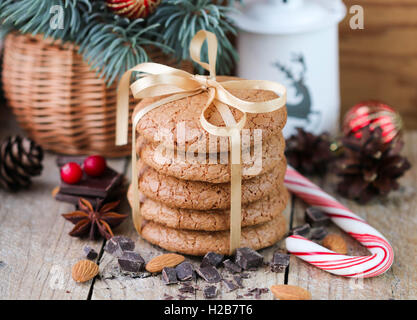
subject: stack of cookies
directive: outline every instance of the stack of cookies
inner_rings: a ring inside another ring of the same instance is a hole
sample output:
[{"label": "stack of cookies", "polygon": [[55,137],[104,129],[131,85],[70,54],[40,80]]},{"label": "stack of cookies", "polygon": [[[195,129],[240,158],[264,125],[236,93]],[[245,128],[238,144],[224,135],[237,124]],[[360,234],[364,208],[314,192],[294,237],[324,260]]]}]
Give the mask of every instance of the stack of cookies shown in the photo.
[{"label": "stack of cookies", "polygon": [[[230,206],[230,176],[229,145],[227,139],[212,136],[203,129],[199,121],[201,112],[208,97],[206,92],[166,104],[147,113],[140,121],[136,129],[139,137],[137,143],[139,182],[139,192],[141,199],[141,213],[144,219],[141,235],[144,239],[167,250],[192,255],[203,255],[210,251],[227,254],[229,250]],[[273,112],[261,114],[248,114],[245,128],[242,132],[242,227],[241,246],[259,249],[273,245],[285,235],[286,223],[282,213],[286,206],[289,197],[283,183],[286,167],[286,161],[284,156],[285,142],[281,131],[286,121],[286,109],[282,108]],[[277,97],[274,92],[260,90],[229,90],[240,99],[254,102],[270,100]],[[223,126],[224,122],[214,106],[207,116],[212,125]],[[137,109],[143,108],[159,99],[142,99]],[[234,117],[238,122],[242,115],[239,111],[231,108]],[[128,197],[131,203],[133,189],[130,188]],[[250,138],[244,139],[245,133]]]}]

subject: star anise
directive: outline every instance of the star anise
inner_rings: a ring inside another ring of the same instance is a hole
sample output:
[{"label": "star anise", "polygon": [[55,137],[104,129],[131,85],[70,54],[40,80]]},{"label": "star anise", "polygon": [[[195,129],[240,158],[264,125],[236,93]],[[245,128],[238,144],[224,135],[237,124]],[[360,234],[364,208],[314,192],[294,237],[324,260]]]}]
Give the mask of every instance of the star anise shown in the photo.
[{"label": "star anise", "polygon": [[120,201],[113,202],[105,204],[98,203],[95,209],[91,203],[87,199],[80,198],[78,206],[79,210],[62,215],[65,219],[71,222],[75,225],[69,234],[70,236],[81,237],[88,234],[90,239],[94,239],[99,235],[106,238],[107,240],[114,236],[111,228],[117,227],[128,216],[125,214],[120,214],[112,211],[118,206]]}]

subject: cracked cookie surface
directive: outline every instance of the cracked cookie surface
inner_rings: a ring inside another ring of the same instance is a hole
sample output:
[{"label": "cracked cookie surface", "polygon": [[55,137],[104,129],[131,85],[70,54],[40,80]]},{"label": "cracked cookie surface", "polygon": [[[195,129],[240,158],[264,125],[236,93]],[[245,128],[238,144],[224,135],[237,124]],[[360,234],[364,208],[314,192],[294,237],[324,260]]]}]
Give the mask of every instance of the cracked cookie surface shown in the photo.
[{"label": "cracked cookie surface", "polygon": [[[166,227],[151,221],[144,221],[141,234],[142,237],[151,243],[170,251],[177,252],[185,254],[201,256],[209,252],[216,252],[222,254],[229,254],[229,231],[208,232],[204,231],[200,231],[180,230]],[[241,247],[250,247],[256,250],[271,246],[281,239],[285,234],[287,230],[286,218],[280,214],[271,221],[263,224],[242,228],[241,241]]]},{"label": "cracked cookie surface", "polygon": [[[206,182],[181,180],[176,178],[159,173],[139,160],[138,162],[139,182],[139,190],[147,197],[171,207],[187,209],[207,210],[214,209],[226,209],[230,207],[230,183],[221,183],[215,184]],[[286,160],[284,157],[273,169],[264,174],[242,182],[242,204],[244,204],[256,201],[275,192],[283,183],[286,166]]]},{"label": "cracked cookie surface", "polygon": [[[218,137],[212,135],[203,129],[200,123],[200,114],[206,103],[208,96],[208,92],[203,93],[165,104],[145,114],[139,122],[136,128],[138,135],[144,137],[147,141],[161,143],[165,146],[172,149],[195,150],[206,150],[203,152],[225,152],[229,151],[229,145],[227,142],[227,137],[223,139],[227,143],[216,143],[214,146],[218,148],[213,150],[213,144],[210,148],[210,142],[217,141]],[[286,108],[284,107],[272,112],[256,114],[254,113],[247,113],[247,120],[244,127],[252,133],[254,129],[258,129],[262,130],[262,137],[264,142],[272,136],[279,134],[283,128],[286,122],[287,116]],[[253,89],[249,90],[234,89],[229,91],[237,97],[243,100],[254,102],[266,101],[278,97],[273,91],[257,90]],[[206,116],[210,123],[217,126],[223,126],[224,122],[216,108],[213,106],[207,110]],[[135,113],[139,111],[152,103],[161,99],[166,96],[143,99],[137,106]],[[242,114],[238,109],[230,108],[237,122],[241,119]],[[242,146],[245,148],[250,144]]]},{"label": "cracked cookie surface", "polygon": [[[182,180],[201,181],[215,183],[225,183],[230,181],[230,163],[227,152],[221,158],[215,153],[215,159],[210,162],[210,155],[203,155],[200,158],[180,152],[175,152],[160,146],[145,142],[144,139],[138,139],[137,147],[136,149],[142,160],[149,166],[157,171],[166,175],[175,177]],[[285,140],[281,132],[263,143],[262,146],[252,147],[247,149],[242,152],[242,179],[247,180],[271,170],[284,156]],[[221,163],[220,159],[226,160],[225,163]]]},{"label": "cracked cookie surface", "polygon": [[[230,227],[230,210],[199,210],[172,208],[145,197],[141,206],[141,213],[144,219],[155,222],[167,227],[177,229],[209,231],[217,231],[228,230]],[[283,212],[286,207],[289,196],[288,192],[284,186],[281,186],[276,193],[249,204],[242,206],[242,227],[260,224],[270,221]],[[128,194],[128,200],[132,206],[132,189],[130,186]]]}]

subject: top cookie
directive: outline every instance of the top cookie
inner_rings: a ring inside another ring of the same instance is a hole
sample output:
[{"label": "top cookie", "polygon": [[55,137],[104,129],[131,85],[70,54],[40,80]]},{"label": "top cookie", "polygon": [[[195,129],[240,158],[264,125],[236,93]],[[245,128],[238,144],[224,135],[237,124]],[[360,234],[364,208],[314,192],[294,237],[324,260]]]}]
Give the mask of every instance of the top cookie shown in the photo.
[{"label": "top cookie", "polygon": [[[229,145],[227,137],[221,137],[214,136],[205,131],[200,123],[200,116],[203,109],[208,98],[208,92],[203,93],[165,104],[145,114],[139,122],[136,129],[139,135],[143,136],[146,140],[156,143],[161,143],[168,148],[182,150],[193,150],[203,152],[225,152],[229,151]],[[282,108],[276,111],[262,114],[248,113],[246,123],[242,131],[242,135],[256,135],[255,129],[261,130],[263,140],[268,140],[271,136],[276,135],[282,130],[286,122],[287,115],[286,108]],[[234,89],[229,91],[240,99],[252,102],[267,101],[278,97],[273,91],[258,90],[246,90]],[[224,122],[216,108],[213,105],[207,112],[207,118],[212,125],[220,126],[224,126]],[[159,100],[164,97],[150,98],[144,99],[138,104],[136,112],[154,102]],[[236,120],[240,121],[242,114],[238,109],[230,108]],[[249,141],[242,140],[242,147],[245,148],[253,144],[253,138]]]}]

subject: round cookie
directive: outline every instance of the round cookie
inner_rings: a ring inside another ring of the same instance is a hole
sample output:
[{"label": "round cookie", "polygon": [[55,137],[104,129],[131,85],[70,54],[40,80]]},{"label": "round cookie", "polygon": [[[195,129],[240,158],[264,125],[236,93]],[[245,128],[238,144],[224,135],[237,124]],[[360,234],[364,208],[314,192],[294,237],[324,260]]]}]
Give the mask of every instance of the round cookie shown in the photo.
[{"label": "round cookie", "polygon": [[[149,143],[145,143],[142,139],[138,139],[137,151],[143,161],[158,172],[184,180],[197,181],[201,181],[213,183],[225,183],[230,181],[230,163],[227,152],[225,155],[226,163],[221,163],[218,158],[216,163],[210,163],[209,155],[200,158],[187,156],[183,153],[175,153],[166,149],[166,148]],[[247,180],[269,171],[284,157],[285,140],[281,132],[263,143],[262,150],[254,150],[253,146],[247,149],[242,152],[242,179]],[[256,154],[262,154],[262,159],[260,156],[254,159]]]},{"label": "round cookie", "polygon": [[[139,136],[144,137],[147,141],[160,143],[170,149],[191,150],[204,150],[205,153],[222,152],[230,151],[227,137],[223,137],[222,141],[227,143],[216,143],[220,137],[211,135],[203,129],[200,123],[200,115],[204,107],[208,97],[208,93],[204,92],[199,94],[165,104],[145,114],[139,122],[136,128]],[[251,113],[247,113],[247,120],[243,130],[248,129],[249,133],[253,134],[255,128],[262,130],[262,137],[264,141],[281,132],[286,122],[287,116],[286,108],[284,107],[272,112],[259,114]],[[257,90],[246,90],[234,89],[229,91],[237,97],[243,100],[254,102],[266,101],[278,97],[273,91]],[[224,126],[224,122],[216,108],[213,105],[206,113],[209,122],[217,126]],[[135,114],[150,104],[159,100],[167,96],[143,99],[137,106]],[[241,119],[242,114],[238,109],[230,108],[237,122]],[[210,142],[214,142],[211,147]],[[244,144],[243,149],[247,148]]]},{"label": "round cookie", "polygon": [[[141,213],[144,219],[158,223],[169,228],[190,230],[211,231],[217,231],[228,230],[230,227],[230,210],[198,210],[171,208],[159,202],[146,198],[141,206]],[[242,227],[260,224],[270,221],[283,212],[286,207],[289,196],[288,192],[284,186],[278,189],[276,194],[271,195],[249,204],[242,206]],[[132,191],[130,186],[128,194],[130,205],[132,205]]]},{"label": "round cookie", "polygon": [[[150,221],[145,221],[142,229],[141,236],[151,243],[170,251],[191,255],[202,256],[209,252],[214,252],[227,255],[229,252],[229,231],[208,232],[204,231],[196,231],[172,229]],[[256,250],[271,246],[281,239],[286,234],[287,228],[285,217],[281,214],[271,221],[263,224],[242,228],[241,241],[241,247],[250,247]]]},{"label": "round cookie", "polygon": [[[139,183],[139,190],[147,197],[153,200],[164,203],[168,206],[177,208],[203,210],[218,209],[225,209],[230,207],[230,183],[213,184],[205,182],[180,180],[174,177],[164,175],[138,161]],[[242,182],[242,204],[244,204],[256,201],[274,192],[282,185],[284,179],[286,167],[286,160],[284,157],[272,170],[264,174]]]}]

